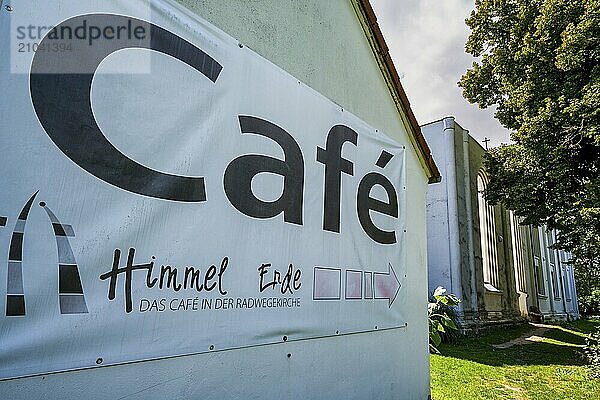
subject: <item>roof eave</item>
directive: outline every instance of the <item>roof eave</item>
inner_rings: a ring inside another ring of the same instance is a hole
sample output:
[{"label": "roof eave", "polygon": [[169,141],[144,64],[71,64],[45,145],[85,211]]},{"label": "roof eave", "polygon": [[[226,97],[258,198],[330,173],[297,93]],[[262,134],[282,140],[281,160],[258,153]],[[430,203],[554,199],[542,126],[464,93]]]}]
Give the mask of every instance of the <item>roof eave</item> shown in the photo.
[{"label": "roof eave", "polygon": [[421,131],[420,127],[412,110],[409,101],[403,88],[398,74],[389,52],[389,50],[377,21],[377,19],[369,0],[351,0],[355,8],[364,28],[372,48],[374,54],[386,80],[392,96],[400,113],[406,117],[406,127],[413,146],[417,152],[428,179],[428,183],[435,183],[441,181],[441,176],[438,168],[434,161],[429,147]]}]

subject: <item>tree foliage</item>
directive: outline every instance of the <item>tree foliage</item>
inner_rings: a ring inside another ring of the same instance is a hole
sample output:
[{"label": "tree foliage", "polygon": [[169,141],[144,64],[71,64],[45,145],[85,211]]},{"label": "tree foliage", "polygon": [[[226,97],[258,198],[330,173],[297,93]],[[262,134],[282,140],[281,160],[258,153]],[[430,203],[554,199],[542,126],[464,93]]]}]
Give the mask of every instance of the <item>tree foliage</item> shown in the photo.
[{"label": "tree foliage", "polygon": [[600,263],[591,263],[587,262],[583,265],[579,265],[576,262],[574,270],[577,284],[577,297],[580,313],[585,316],[596,316],[600,315]]},{"label": "tree foliage", "polygon": [[491,178],[485,195],[493,203],[502,203],[524,218],[524,223],[538,225],[544,224],[559,230],[558,247],[570,251],[581,261],[599,259],[600,253],[600,0],[476,0],[474,10],[466,22],[471,29],[465,50],[477,59],[458,83],[467,99],[481,107],[497,106],[496,117],[511,133],[513,143],[490,150],[486,155],[485,165]]}]

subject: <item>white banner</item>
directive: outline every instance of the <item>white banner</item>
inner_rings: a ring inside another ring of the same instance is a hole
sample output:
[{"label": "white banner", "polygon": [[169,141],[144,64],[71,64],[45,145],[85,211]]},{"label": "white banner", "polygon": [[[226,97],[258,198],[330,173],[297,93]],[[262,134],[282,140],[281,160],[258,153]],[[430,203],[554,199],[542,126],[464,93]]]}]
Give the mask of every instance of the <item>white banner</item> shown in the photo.
[{"label": "white banner", "polygon": [[149,19],[142,3],[127,7],[116,1],[102,5],[108,12],[85,11],[83,5],[56,7],[35,2],[36,12],[47,19],[37,43],[26,62],[13,41],[28,35],[28,25],[13,17],[10,39],[1,38],[1,131],[0,252],[2,256],[0,310],[0,379],[66,370],[399,327],[404,325],[406,271],[404,146],[392,140],[211,25],[166,2],[154,5]]}]

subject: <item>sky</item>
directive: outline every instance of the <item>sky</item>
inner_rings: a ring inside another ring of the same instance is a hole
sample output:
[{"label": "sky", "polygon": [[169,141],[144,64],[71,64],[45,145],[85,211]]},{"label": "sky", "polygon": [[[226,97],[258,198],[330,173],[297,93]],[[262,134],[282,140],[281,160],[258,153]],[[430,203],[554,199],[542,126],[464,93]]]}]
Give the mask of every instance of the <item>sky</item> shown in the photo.
[{"label": "sky", "polygon": [[483,110],[464,99],[457,83],[462,75],[472,64],[474,58],[463,50],[470,31],[464,21],[469,15],[474,6],[474,0],[371,0],[380,26],[416,118],[421,125],[449,116],[454,116],[458,124],[465,129],[484,146],[482,142],[485,137],[490,138],[489,147],[510,142],[509,133],[493,116],[494,111],[490,109]]}]

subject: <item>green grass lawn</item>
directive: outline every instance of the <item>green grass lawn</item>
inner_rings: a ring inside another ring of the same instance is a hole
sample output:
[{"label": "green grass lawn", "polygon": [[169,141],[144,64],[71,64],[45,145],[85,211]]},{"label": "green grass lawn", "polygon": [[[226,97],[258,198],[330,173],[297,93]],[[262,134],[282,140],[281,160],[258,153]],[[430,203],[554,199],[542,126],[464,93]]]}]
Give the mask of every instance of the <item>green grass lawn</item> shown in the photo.
[{"label": "green grass lawn", "polygon": [[491,345],[507,342],[535,329],[529,325],[501,329],[478,337],[465,337],[458,339],[456,344],[442,344],[439,349],[442,355],[431,355],[431,380],[433,400],[504,399],[530,399],[534,400],[583,399],[587,400],[600,399],[600,379],[593,379],[582,355],[582,349],[586,335],[594,331],[600,324],[600,320],[588,320],[560,324],[542,334],[542,341],[524,345],[516,345],[507,349],[495,349]]}]

